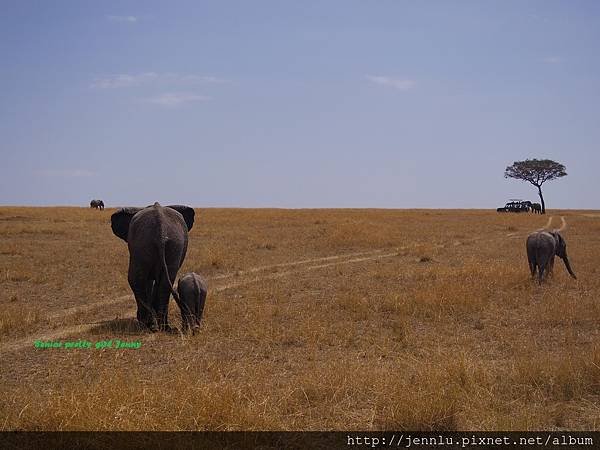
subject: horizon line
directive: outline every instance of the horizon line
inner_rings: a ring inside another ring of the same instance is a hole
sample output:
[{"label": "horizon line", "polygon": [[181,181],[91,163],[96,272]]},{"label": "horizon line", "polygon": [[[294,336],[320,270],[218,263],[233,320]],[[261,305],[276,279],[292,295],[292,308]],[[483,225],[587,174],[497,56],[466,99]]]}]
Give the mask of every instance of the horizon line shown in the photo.
[{"label": "horizon line", "polygon": [[[496,207],[391,207],[367,206],[317,207],[290,207],[268,206],[198,206],[184,205],[196,209],[251,209],[258,210],[262,209],[267,210],[430,210],[434,211],[439,210],[490,210],[496,212]],[[92,209],[89,205],[85,206],[79,205],[63,205],[59,204],[53,205],[32,205],[0,204],[0,208],[73,208]],[[546,208],[546,211],[552,210],[557,211],[599,211],[600,208],[563,208],[558,207],[554,208]],[[152,206],[152,205],[141,206],[137,205],[124,204],[117,206],[105,206],[105,209],[116,209],[128,207],[138,207],[142,208]],[[161,204],[161,206],[169,206],[167,205]]]}]

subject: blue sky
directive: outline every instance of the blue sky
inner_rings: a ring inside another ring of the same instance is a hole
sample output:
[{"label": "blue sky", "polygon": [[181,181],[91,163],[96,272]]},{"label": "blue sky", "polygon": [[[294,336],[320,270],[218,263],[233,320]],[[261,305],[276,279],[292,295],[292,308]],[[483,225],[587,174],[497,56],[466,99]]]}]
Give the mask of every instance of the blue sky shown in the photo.
[{"label": "blue sky", "polygon": [[533,186],[503,177],[504,168],[516,160],[535,157],[556,159],[566,165],[569,176],[544,186],[548,208],[600,208],[600,1],[263,1],[1,1],[0,6],[0,205],[88,205],[90,198],[102,198],[108,206],[180,203],[195,206],[287,207],[496,208],[510,198],[537,199]]}]

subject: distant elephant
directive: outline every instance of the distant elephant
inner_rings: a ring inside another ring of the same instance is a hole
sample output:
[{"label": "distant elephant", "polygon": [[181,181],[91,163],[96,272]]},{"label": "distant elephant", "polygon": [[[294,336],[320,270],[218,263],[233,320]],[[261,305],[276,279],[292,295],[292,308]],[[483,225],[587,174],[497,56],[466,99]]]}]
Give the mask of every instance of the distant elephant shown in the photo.
[{"label": "distant elephant", "polygon": [[130,256],[129,262],[128,281],[137,302],[137,320],[148,327],[153,331],[170,329],[168,323],[168,304],[171,293],[178,302],[178,295],[173,286],[177,273],[185,258],[188,242],[188,232],[193,228],[195,213],[191,207],[176,205],[163,207],[158,202],[145,208],[122,208],[111,215],[111,227],[115,235],[127,242]]},{"label": "distant elephant", "polygon": [[572,271],[566,250],[566,242],[557,229],[553,231],[537,231],[530,234],[527,239],[526,243],[527,255],[532,278],[535,277],[536,269],[538,273],[538,281],[541,285],[544,274],[552,273],[554,262],[554,257],[557,256],[562,259],[569,274],[576,280],[576,276]]},{"label": "distant elephant", "polygon": [[104,208],[104,202],[101,200],[92,199],[90,203],[90,208],[98,209],[103,210]]},{"label": "distant elephant", "polygon": [[542,211],[541,204],[537,203],[532,203],[531,205],[531,209],[532,213],[541,214],[542,214]]},{"label": "distant elephant", "polygon": [[176,300],[181,311],[182,323],[183,331],[187,331],[190,327],[193,333],[199,328],[205,304],[207,293],[207,285],[203,278],[199,275],[192,272],[181,276],[178,283],[177,289],[179,301]]}]

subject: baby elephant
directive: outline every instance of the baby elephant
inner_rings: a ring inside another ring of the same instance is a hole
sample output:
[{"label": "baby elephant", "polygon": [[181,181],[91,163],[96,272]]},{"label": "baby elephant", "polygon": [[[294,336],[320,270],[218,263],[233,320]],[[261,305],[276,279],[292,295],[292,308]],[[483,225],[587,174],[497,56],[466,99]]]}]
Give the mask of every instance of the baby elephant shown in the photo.
[{"label": "baby elephant", "polygon": [[192,272],[184,275],[180,277],[177,289],[179,297],[178,305],[181,311],[183,331],[187,331],[191,327],[193,333],[199,328],[205,304],[207,293],[207,287],[206,283],[200,275]]},{"label": "baby elephant", "polygon": [[530,234],[527,239],[526,246],[529,265],[532,277],[534,277],[537,267],[538,275],[538,280],[541,285],[544,273],[551,273],[554,265],[554,257],[557,256],[562,259],[569,274],[575,279],[577,279],[571,268],[566,250],[566,242],[557,230],[553,231],[538,231]]}]

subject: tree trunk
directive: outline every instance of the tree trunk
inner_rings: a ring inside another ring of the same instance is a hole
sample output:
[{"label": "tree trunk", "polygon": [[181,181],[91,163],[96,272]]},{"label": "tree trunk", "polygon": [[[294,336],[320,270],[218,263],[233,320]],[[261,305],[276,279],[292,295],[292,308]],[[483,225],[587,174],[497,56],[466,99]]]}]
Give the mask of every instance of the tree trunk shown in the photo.
[{"label": "tree trunk", "polygon": [[538,188],[538,192],[541,202],[541,213],[544,214],[546,213],[544,199],[542,193],[541,186],[537,186]]}]

